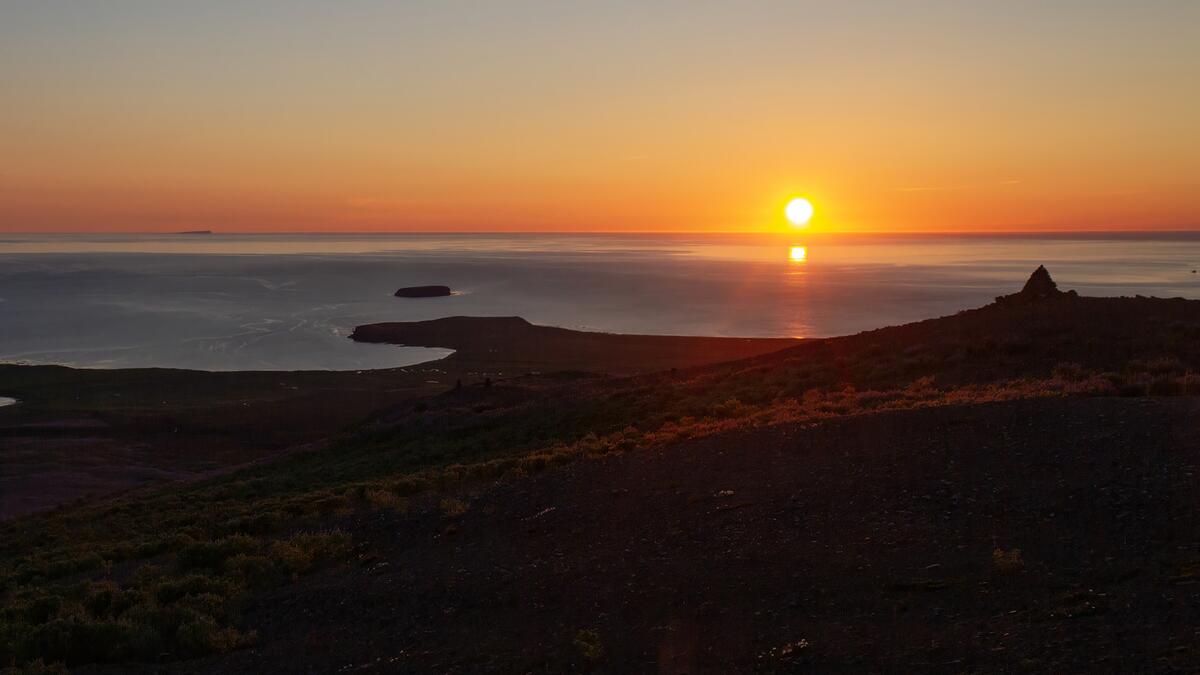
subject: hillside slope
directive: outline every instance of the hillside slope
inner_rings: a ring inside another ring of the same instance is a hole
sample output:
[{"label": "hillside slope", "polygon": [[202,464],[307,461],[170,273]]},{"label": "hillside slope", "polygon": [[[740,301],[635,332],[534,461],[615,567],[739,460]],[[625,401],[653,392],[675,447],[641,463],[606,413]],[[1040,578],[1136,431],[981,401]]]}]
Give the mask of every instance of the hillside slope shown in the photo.
[{"label": "hillside slope", "polygon": [[1200,620],[1200,520],[1195,472],[1200,460],[1200,398],[1163,399],[1056,399],[873,414],[811,425],[784,425],[684,442],[653,453],[629,453],[461,494],[466,511],[450,514],[435,499],[415,505],[407,515],[383,512],[339,522],[371,556],[354,569],[327,572],[260,599],[247,610],[247,620],[260,628],[261,644],[193,667],[202,672],[316,671],[523,672],[739,672],[809,666],[816,672],[964,672],[1192,671],[1200,667],[1200,649],[1193,628]]},{"label": "hillside slope", "polygon": [[[716,670],[784,669],[811,661],[822,671],[866,668],[1081,671],[1091,657],[1129,669],[1198,668],[1184,633],[1193,624],[1200,535],[1195,516],[1196,395],[1200,390],[1200,301],[1080,297],[1060,292],[1041,274],[1022,292],[953,316],[795,346],[742,360],[621,377],[574,372],[485,380],[417,399],[397,398],[315,444],[219,475],[0,522],[0,662],[110,663],[119,668],[320,671],[362,666],[414,670],[651,670],[678,662]],[[261,406],[285,408],[282,381],[266,381]],[[369,396],[393,376],[384,371],[355,382]],[[89,394],[96,400],[126,399],[106,384]]]}]

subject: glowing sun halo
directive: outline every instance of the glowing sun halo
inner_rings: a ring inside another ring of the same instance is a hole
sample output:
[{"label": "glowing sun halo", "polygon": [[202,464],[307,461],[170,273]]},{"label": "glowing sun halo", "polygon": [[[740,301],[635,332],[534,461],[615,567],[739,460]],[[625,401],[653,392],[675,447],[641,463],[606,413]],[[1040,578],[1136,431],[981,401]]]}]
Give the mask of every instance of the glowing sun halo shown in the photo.
[{"label": "glowing sun halo", "polygon": [[786,205],[785,214],[787,218],[794,226],[799,227],[806,226],[812,217],[814,212],[812,204],[806,198],[794,198]]}]

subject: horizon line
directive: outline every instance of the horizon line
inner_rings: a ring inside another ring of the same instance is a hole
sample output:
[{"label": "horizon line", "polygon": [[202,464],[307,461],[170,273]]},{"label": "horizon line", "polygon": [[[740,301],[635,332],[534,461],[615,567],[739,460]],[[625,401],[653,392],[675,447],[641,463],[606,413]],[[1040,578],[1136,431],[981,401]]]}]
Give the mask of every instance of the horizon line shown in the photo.
[{"label": "horizon line", "polygon": [[672,235],[765,235],[788,236],[837,235],[860,235],[864,236],[929,235],[984,236],[1020,234],[1062,235],[1099,234],[1200,234],[1200,225],[1194,228],[1160,229],[1056,229],[954,230],[799,230],[794,231],[782,230],[343,230],[125,230],[104,230],[0,231],[0,236],[13,235],[190,235],[198,236],[213,235],[398,235],[487,235],[510,234],[539,235],[643,235],[651,236]]}]

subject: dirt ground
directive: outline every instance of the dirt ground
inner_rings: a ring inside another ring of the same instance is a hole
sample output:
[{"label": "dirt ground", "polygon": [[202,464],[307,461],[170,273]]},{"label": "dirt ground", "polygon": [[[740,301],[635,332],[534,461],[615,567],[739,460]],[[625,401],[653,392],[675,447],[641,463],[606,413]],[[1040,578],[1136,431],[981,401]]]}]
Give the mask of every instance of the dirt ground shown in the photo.
[{"label": "dirt ground", "polygon": [[775,671],[850,672],[1195,672],[1200,666],[1200,489],[1195,474],[1200,457],[1200,398],[1048,399],[864,415],[813,425],[785,425],[685,442],[659,452],[635,451],[494,485],[455,502],[414,504],[407,513],[381,512],[336,523],[352,533],[362,555],[355,567],[321,573],[261,598],[246,610],[246,620],[260,630],[258,646],[183,666],[197,672],[648,672],[671,673]]}]

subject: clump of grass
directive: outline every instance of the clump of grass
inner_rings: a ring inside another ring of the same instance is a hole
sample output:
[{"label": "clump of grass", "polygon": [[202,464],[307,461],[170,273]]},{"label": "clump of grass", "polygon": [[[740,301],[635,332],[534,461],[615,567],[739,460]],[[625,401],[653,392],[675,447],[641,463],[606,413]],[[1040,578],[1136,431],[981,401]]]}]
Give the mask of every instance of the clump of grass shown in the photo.
[{"label": "clump of grass", "polygon": [[602,660],[605,654],[605,649],[597,631],[590,629],[581,629],[576,632],[573,641],[574,645],[582,657],[589,662],[594,663]]},{"label": "clump of grass", "polygon": [[181,570],[202,569],[219,570],[227,559],[239,554],[243,554],[258,548],[259,542],[249,535],[236,534],[211,541],[195,541],[184,546],[176,555],[177,565]]},{"label": "clump of grass", "polygon": [[443,513],[448,517],[458,517],[463,515],[469,510],[470,506],[469,502],[455,498],[445,498],[440,501],[440,507]]},{"label": "clump of grass", "polygon": [[993,549],[992,558],[992,567],[993,571],[1002,576],[1007,576],[1015,574],[1024,570],[1025,564],[1020,549],[1015,548],[1008,550],[998,547]]},{"label": "clump of grass", "polygon": [[10,672],[14,675],[68,675],[69,672],[63,664],[58,662],[47,664],[43,659],[39,658],[24,666],[11,668],[4,670],[5,674]]},{"label": "clump of grass", "polygon": [[364,492],[364,498],[372,510],[392,510],[400,512],[405,512],[408,508],[408,500],[392,491],[384,489],[366,489]]},{"label": "clump of grass", "polygon": [[269,556],[284,571],[294,577],[310,571],[318,564],[344,558],[350,551],[350,540],[348,535],[339,531],[326,532],[300,533],[287,539],[276,541],[271,545]]},{"label": "clump of grass", "polygon": [[225,564],[225,571],[247,589],[255,589],[273,586],[281,581],[282,577],[281,571],[273,558],[268,555],[256,554],[238,554],[228,559]]},{"label": "clump of grass", "polygon": [[176,632],[176,641],[182,653],[194,656],[199,656],[211,653],[224,653],[243,646],[252,645],[257,636],[254,632],[244,633],[232,627],[219,625],[211,616],[201,616],[180,625]]}]

